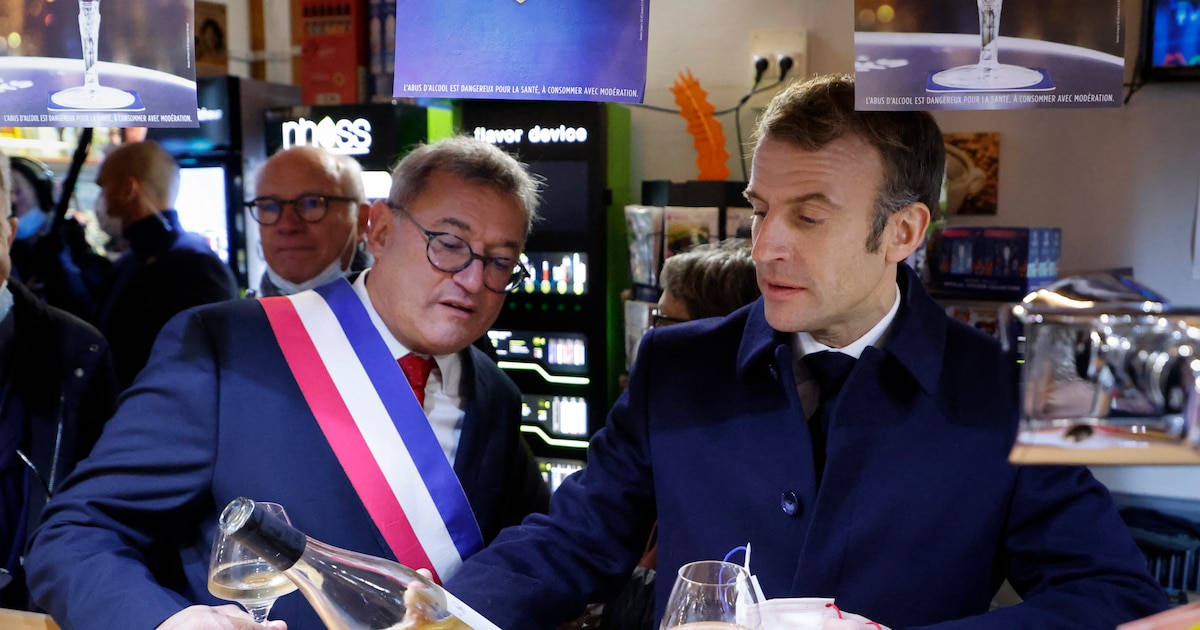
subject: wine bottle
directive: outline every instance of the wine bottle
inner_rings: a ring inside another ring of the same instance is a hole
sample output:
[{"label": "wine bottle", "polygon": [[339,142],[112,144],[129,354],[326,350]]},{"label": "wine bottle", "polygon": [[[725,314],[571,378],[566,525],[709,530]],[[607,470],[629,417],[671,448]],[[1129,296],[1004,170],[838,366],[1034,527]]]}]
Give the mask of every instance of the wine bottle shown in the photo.
[{"label": "wine bottle", "polygon": [[378,630],[386,628],[405,628],[494,630],[498,628],[440,587],[412,569],[388,560],[335,547],[309,537],[246,498],[236,498],[224,509],[218,522],[222,531],[259,555],[295,583],[329,630]]}]

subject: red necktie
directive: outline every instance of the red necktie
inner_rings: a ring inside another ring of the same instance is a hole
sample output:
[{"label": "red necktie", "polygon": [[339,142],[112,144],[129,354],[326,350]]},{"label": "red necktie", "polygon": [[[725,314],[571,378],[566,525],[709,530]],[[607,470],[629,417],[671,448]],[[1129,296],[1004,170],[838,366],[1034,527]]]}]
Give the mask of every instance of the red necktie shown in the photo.
[{"label": "red necktie", "polygon": [[425,389],[428,377],[436,363],[433,359],[419,356],[413,353],[401,357],[398,361],[400,366],[412,388],[419,404],[424,407]]}]

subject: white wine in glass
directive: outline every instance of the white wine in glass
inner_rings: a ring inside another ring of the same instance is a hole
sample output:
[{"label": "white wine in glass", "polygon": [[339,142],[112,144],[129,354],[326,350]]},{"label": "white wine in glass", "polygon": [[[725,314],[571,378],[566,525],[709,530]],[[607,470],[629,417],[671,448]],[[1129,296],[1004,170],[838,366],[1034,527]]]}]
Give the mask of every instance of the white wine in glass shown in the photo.
[{"label": "white wine in glass", "polygon": [[[296,584],[255,553],[219,531],[214,541],[210,562],[208,588],[211,594],[219,598],[237,602],[250,613],[257,623],[265,623],[276,598],[296,590]],[[290,522],[283,507],[279,504],[264,502],[255,502],[282,520]]]},{"label": "white wine in glass", "polygon": [[699,561],[683,565],[679,570],[667,603],[660,630],[756,630],[760,624],[757,598],[748,573],[744,567],[731,563],[719,561]]},{"label": "white wine in glass", "polygon": [[79,26],[82,44],[84,67],[84,85],[55,92],[50,97],[51,102],[60,107],[72,109],[119,109],[128,107],[134,103],[137,98],[131,93],[115,88],[100,85],[96,66],[100,17],[100,0],[79,0]]},{"label": "white wine in glass", "polygon": [[1030,87],[1041,83],[1044,78],[1040,71],[1018,66],[998,63],[998,37],[1003,0],[977,0],[980,25],[981,43],[978,63],[952,68],[935,73],[932,79],[933,83],[950,88],[985,90],[1018,89]]}]

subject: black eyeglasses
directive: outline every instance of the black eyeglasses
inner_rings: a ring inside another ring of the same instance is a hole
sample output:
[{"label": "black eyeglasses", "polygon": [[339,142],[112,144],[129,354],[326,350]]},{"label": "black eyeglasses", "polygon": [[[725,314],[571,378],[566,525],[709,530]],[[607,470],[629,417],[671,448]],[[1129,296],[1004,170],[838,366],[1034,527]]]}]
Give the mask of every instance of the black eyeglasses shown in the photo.
[{"label": "black eyeglasses", "polygon": [[661,314],[659,310],[656,308],[651,310],[650,315],[650,328],[657,328],[685,322],[689,320],[665,316]]},{"label": "black eyeglasses", "polygon": [[466,240],[452,233],[431,231],[423,227],[402,207],[389,204],[391,208],[402,214],[418,228],[427,238],[426,258],[434,268],[447,273],[454,274],[467,269],[476,259],[483,263],[483,284],[489,290],[499,293],[507,293],[519,286],[530,275],[528,270],[517,260],[505,257],[489,257],[476,254]]},{"label": "black eyeglasses", "polygon": [[355,198],[340,196],[305,194],[292,199],[283,199],[272,196],[264,196],[245,202],[245,206],[256,221],[262,225],[273,225],[281,219],[284,207],[288,205],[292,206],[297,216],[304,222],[314,223],[319,221],[327,214],[330,202],[357,202]]}]

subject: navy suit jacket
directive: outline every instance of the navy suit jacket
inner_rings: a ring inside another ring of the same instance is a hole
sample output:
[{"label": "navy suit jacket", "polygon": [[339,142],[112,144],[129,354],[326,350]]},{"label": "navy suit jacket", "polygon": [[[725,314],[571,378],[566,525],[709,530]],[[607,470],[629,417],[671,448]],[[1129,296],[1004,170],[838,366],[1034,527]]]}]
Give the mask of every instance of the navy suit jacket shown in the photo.
[{"label": "navy suit jacket", "polygon": [[[346,476],[301,395],[257,300],[236,300],[184,311],[163,329],[147,367],[128,391],[89,458],[83,461],[47,507],[26,561],[32,595],[65,628],[152,628],[190,603],[220,604],[205,588],[211,544],[220,510],[238,495],[283,504],[297,529],[323,542],[376,556],[395,559]],[[515,385],[474,348],[464,351],[463,394],[467,407],[454,467],[487,541],[532,510],[544,511],[549,494],[518,432],[520,397]],[[278,600],[270,617],[287,621],[291,630],[324,628],[301,594],[291,594]],[[398,386],[408,386],[400,375]]]},{"label": "navy suit jacket", "polygon": [[[728,316],[653,330],[642,340],[629,385],[590,446],[588,466],[558,487],[548,516],[532,516],[471,559],[446,583],[450,591],[505,628],[549,628],[579,613],[587,601],[607,599],[625,580],[641,554],[652,524],[658,522],[657,615],[660,619],[678,567],[693,560],[720,559],[737,546],[752,544],[751,566],[767,597],[834,597],[838,606],[894,628],[1108,628],[1166,607],[1166,601],[1104,487],[1082,467],[1014,466],[1007,461],[1016,430],[1013,362],[1005,360],[996,341],[952,318],[924,292],[912,271],[903,265],[899,276],[903,303],[884,346],[868,348],[857,362],[831,412],[825,472],[818,492],[809,430],[795,384],[790,338],[767,325],[761,300]],[[1022,604],[982,616],[1005,577],[1025,598]]]}]

